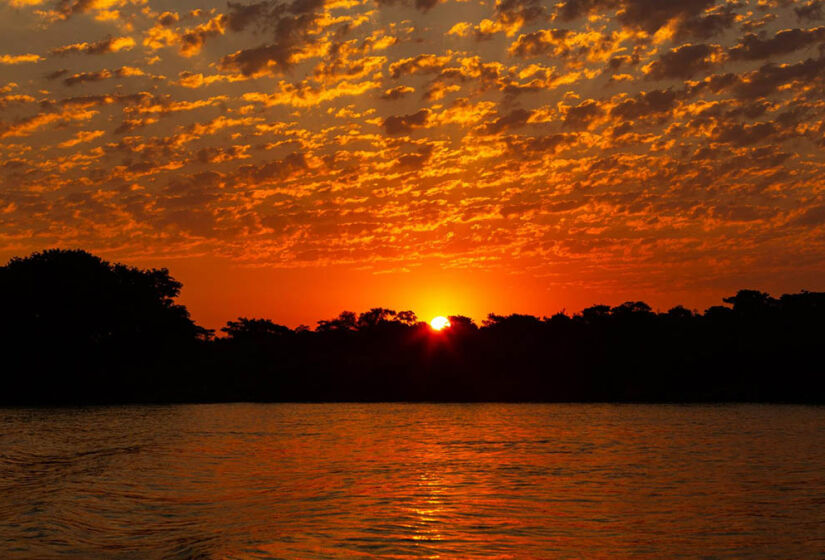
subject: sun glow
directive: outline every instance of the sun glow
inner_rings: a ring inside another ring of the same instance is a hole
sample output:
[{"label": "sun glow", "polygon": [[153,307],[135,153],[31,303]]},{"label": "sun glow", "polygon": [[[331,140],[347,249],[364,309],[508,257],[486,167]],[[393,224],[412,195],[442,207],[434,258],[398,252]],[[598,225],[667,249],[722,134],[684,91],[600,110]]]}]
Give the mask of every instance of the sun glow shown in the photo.
[{"label": "sun glow", "polygon": [[437,331],[441,331],[445,328],[450,327],[450,321],[446,317],[442,316],[437,316],[431,320],[430,324],[433,329]]}]

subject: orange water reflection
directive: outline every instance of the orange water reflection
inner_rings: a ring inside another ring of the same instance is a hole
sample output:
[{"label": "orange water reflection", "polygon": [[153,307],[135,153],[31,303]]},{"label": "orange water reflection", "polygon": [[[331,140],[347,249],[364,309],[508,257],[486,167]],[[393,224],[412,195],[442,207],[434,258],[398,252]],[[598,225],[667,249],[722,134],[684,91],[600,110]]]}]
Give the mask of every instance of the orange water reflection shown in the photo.
[{"label": "orange water reflection", "polygon": [[816,558],[825,548],[824,472],[825,408],[745,406],[709,407],[568,405],[337,405],[224,405],[104,408],[85,410],[0,410],[5,429],[0,438],[0,546],[4,558],[98,557],[105,558],[664,558]]}]

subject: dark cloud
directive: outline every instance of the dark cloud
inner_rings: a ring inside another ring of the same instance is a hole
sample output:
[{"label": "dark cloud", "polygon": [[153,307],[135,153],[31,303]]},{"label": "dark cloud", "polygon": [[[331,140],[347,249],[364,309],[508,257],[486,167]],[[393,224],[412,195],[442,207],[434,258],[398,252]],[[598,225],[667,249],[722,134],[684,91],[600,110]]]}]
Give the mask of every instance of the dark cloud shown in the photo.
[{"label": "dark cloud", "polygon": [[807,47],[825,42],[825,27],[819,27],[806,30],[796,28],[778,31],[772,38],[766,38],[753,34],[748,34],[743,37],[738,45],[734,46],[728,51],[731,58],[735,59],[754,60],[771,58],[787,54]]},{"label": "dark cloud", "polygon": [[742,31],[747,32],[752,32],[761,28],[767,25],[771,22],[777,19],[778,16],[774,13],[769,13],[757,19],[753,19],[743,22],[740,27]]},{"label": "dark cloud", "polygon": [[195,208],[206,206],[220,198],[222,177],[216,172],[203,172],[190,176],[179,176],[172,180],[163,191],[158,200],[158,206],[167,210],[177,210]]},{"label": "dark cloud", "polygon": [[445,67],[448,61],[448,57],[441,57],[431,54],[421,54],[414,57],[400,60],[390,64],[389,69],[390,76],[395,79],[404,75],[440,73]]},{"label": "dark cloud", "polygon": [[495,7],[496,16],[498,20],[506,24],[524,24],[533,22],[537,20],[545,18],[547,14],[543,3],[539,0],[497,0]]},{"label": "dark cloud", "polygon": [[557,55],[562,54],[557,52],[564,39],[572,33],[570,30],[562,29],[553,29],[549,30],[542,30],[520,35],[514,43],[509,47],[509,54],[523,58],[540,56],[552,51]]},{"label": "dark cloud", "polygon": [[270,16],[270,13],[277,4],[270,1],[262,1],[250,4],[243,4],[232,2],[228,2],[227,24],[230,30],[237,32],[244,31],[247,27],[252,26],[263,27]]},{"label": "dark cloud", "polygon": [[274,69],[275,73],[283,74],[291,67],[291,60],[297,50],[294,44],[284,43],[263,45],[249,49],[245,49],[224,57],[221,61],[221,68],[225,70],[236,70],[247,76],[257,74],[270,68]]},{"label": "dark cloud", "polygon": [[425,145],[418,147],[414,153],[410,153],[399,156],[397,161],[398,167],[407,170],[417,170],[422,168],[431,158],[434,147],[432,144],[425,144]]},{"label": "dark cloud", "polygon": [[796,82],[803,82],[807,83],[816,82],[821,83],[825,69],[825,58],[821,57],[815,59],[811,58],[795,64],[786,64],[780,65],[773,63],[765,64],[757,70],[735,78],[735,84],[732,89],[737,95],[743,98],[754,98],[767,96],[777,91],[778,88]]},{"label": "dark cloud", "polygon": [[610,58],[608,62],[608,69],[614,72],[626,67],[630,67],[638,65],[640,61],[640,57],[637,55],[619,55]]},{"label": "dark cloud", "polygon": [[822,204],[813,206],[805,210],[799,215],[791,221],[792,225],[807,227],[816,227],[825,224],[825,204]]},{"label": "dark cloud", "polygon": [[423,13],[425,13],[431,9],[437,4],[439,0],[415,0],[415,8]]},{"label": "dark cloud", "polygon": [[662,55],[655,61],[645,67],[646,77],[653,80],[672,79],[688,79],[701,72],[711,69],[714,65],[713,56],[719,54],[721,50],[718,46],[703,44],[685,44]]},{"label": "dark cloud", "polygon": [[63,83],[67,86],[72,86],[86,82],[98,82],[112,77],[112,73],[107,70],[101,70],[101,71],[77,73],[64,79]]},{"label": "dark cloud", "polygon": [[208,39],[219,36],[223,34],[226,21],[226,16],[219,16],[210,20],[206,23],[191,29],[187,29],[179,36],[179,40],[181,53],[188,56],[199,52]]},{"label": "dark cloud", "polygon": [[180,18],[178,14],[173,12],[165,11],[157,18],[157,22],[161,25],[167,27],[174,25],[178,22]]},{"label": "dark cloud", "polygon": [[414,88],[407,86],[399,86],[386,90],[380,97],[385,100],[395,100],[400,99],[411,93],[415,92]]},{"label": "dark cloud", "polygon": [[68,19],[75,15],[87,12],[95,6],[96,0],[59,0],[53,12],[63,19]]},{"label": "dark cloud", "polygon": [[797,16],[800,20],[804,19],[809,20],[821,20],[823,17],[823,7],[825,4],[822,0],[810,0],[801,6],[795,7],[794,10]]},{"label": "dark cloud", "polygon": [[597,101],[591,100],[586,100],[576,106],[570,107],[565,111],[563,123],[565,127],[577,130],[587,129],[591,122],[595,119],[604,114],[604,111]]},{"label": "dark cloud", "polygon": [[737,22],[737,15],[732,5],[725,5],[719,10],[710,14],[694,16],[682,19],[679,23],[676,32],[676,37],[695,37],[703,39],[708,39],[719,34],[732,27]]},{"label": "dark cloud", "polygon": [[64,79],[63,82],[66,86],[72,86],[87,82],[97,82],[111,78],[117,78],[135,75],[141,75],[140,71],[136,74],[132,68],[126,67],[122,67],[111,71],[106,69],[98,71],[76,73]]},{"label": "dark cloud", "polygon": [[220,64],[222,69],[239,71],[245,75],[254,75],[264,72],[283,74],[292,66],[292,58],[311,42],[309,31],[321,13],[324,0],[295,0],[289,3],[262,2],[250,5],[230,4],[230,12],[226,19],[231,30],[240,31],[253,24],[272,31],[274,37],[274,41],[255,47],[241,50],[223,57]]},{"label": "dark cloud", "polygon": [[484,132],[487,134],[497,134],[502,131],[514,129],[522,127],[527,124],[528,120],[532,114],[532,111],[521,109],[516,109],[505,115],[501,116],[484,126]]},{"label": "dark cloud", "polygon": [[[117,94],[95,95],[67,97],[60,100],[55,104],[64,107],[77,107],[82,108],[97,107],[117,103],[130,106],[149,101],[154,97],[146,91],[133,94]],[[40,105],[52,105],[53,103],[44,102]],[[65,71],[61,75],[65,74]]]},{"label": "dark cloud", "polygon": [[574,134],[555,134],[540,136],[511,136],[506,139],[508,149],[512,154],[522,158],[528,159],[538,155],[555,153],[559,149],[565,145],[569,145],[575,142],[578,137]]},{"label": "dark cloud", "polygon": [[677,99],[677,94],[671,89],[665,90],[655,90],[648,92],[643,92],[621,102],[612,109],[610,115],[630,120],[653,115],[660,115],[663,113],[669,113],[675,107]]},{"label": "dark cloud", "polygon": [[145,117],[143,118],[126,118],[113,130],[114,134],[124,134],[142,128],[156,121],[150,117]]},{"label": "dark cloud", "polygon": [[[715,4],[715,0],[673,0],[669,1],[655,0],[568,0],[556,7],[555,16],[562,21],[570,21],[584,17],[594,13],[616,14],[616,19],[626,27],[644,30],[649,33],[655,32],[675,18],[689,22],[700,16],[709,8]],[[704,27],[694,22],[690,25]],[[709,21],[705,26],[710,25]]]},{"label": "dark cloud", "polygon": [[109,53],[128,48],[134,45],[134,41],[129,38],[117,38],[109,37],[102,40],[90,43],[79,43],[56,48],[49,51],[49,54],[56,56],[63,56],[71,54],[82,54],[97,55]]},{"label": "dark cloud", "polygon": [[428,109],[423,109],[412,114],[396,116],[392,116],[385,118],[382,125],[388,135],[395,135],[406,134],[410,132],[415,128],[423,127],[427,122],[430,112]]},{"label": "dark cloud", "polygon": [[293,153],[282,159],[275,160],[259,165],[247,165],[241,166],[238,170],[238,175],[243,178],[259,183],[274,180],[283,179],[308,168],[306,159],[304,153]]},{"label": "dark cloud", "polygon": [[219,163],[232,160],[237,159],[244,154],[243,150],[236,146],[224,147],[218,147],[210,146],[199,149],[195,154],[195,159],[201,163]]},{"label": "dark cloud", "polygon": [[[439,0],[415,0],[411,3],[414,8],[422,13],[426,13],[436,5],[438,4]],[[409,0],[375,0],[379,6],[406,5],[409,6],[410,4]]]},{"label": "dark cloud", "polygon": [[69,72],[67,69],[60,69],[47,74],[46,74],[45,78],[48,80],[54,80],[59,78],[65,75]]},{"label": "dark cloud", "polygon": [[719,142],[730,143],[739,146],[747,146],[761,142],[778,133],[779,129],[774,123],[768,122],[762,122],[750,125],[741,123],[733,124],[724,124],[714,131],[714,139]]}]

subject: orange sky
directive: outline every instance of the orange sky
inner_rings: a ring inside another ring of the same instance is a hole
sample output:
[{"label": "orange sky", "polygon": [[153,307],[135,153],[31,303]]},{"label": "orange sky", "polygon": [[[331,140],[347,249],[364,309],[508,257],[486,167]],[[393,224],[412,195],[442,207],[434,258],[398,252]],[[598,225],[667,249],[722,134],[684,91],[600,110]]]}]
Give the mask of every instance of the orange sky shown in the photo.
[{"label": "orange sky", "polygon": [[376,306],[415,310],[425,320],[437,314],[465,314],[481,320],[487,312],[548,314],[639,298],[662,310],[679,303],[702,310],[742,287],[779,292],[825,289],[825,196],[823,192],[825,129],[825,2],[811,1],[635,0],[499,1],[403,0],[313,0],[234,2],[137,0],[0,0],[0,259],[51,247],[86,248],[110,260],[143,266],[167,266],[184,284],[182,299],[197,321],[214,328],[240,315],[269,317],[290,327]]}]

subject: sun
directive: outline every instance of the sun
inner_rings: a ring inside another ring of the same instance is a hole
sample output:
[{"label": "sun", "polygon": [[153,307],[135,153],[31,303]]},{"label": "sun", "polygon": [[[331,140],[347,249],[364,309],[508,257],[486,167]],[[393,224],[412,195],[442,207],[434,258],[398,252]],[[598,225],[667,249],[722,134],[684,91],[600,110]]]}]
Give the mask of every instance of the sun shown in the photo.
[{"label": "sun", "polygon": [[450,321],[446,317],[442,316],[437,316],[431,320],[430,324],[433,329],[437,331],[441,331],[445,328],[450,327]]}]

